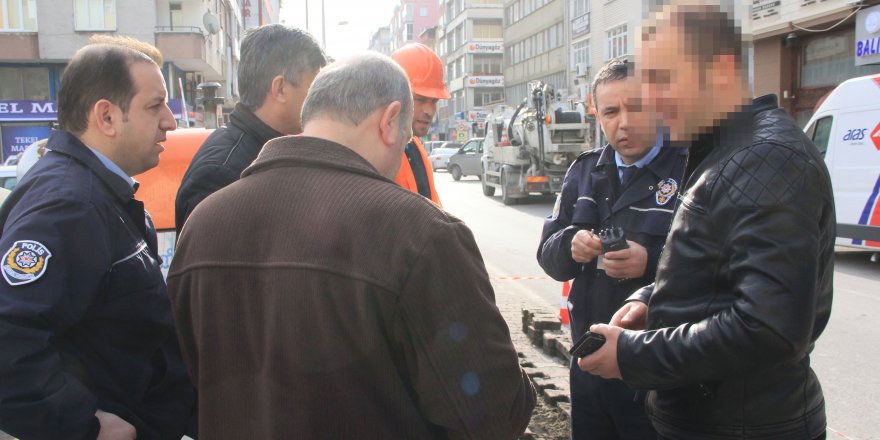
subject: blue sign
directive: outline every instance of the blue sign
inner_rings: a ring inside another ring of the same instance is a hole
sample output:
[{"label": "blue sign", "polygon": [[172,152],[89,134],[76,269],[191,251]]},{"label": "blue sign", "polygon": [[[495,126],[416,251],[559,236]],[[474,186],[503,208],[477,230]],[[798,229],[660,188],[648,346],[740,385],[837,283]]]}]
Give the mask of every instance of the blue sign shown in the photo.
[{"label": "blue sign", "polygon": [[39,101],[17,100],[0,100],[0,121],[17,121],[21,122],[26,121],[53,121],[57,120],[57,105],[55,101]]},{"label": "blue sign", "polygon": [[51,130],[49,126],[28,126],[6,125],[1,127],[2,134],[2,158],[4,161],[12,155],[20,153],[28,146],[37,141],[42,139],[46,139],[50,136]]}]

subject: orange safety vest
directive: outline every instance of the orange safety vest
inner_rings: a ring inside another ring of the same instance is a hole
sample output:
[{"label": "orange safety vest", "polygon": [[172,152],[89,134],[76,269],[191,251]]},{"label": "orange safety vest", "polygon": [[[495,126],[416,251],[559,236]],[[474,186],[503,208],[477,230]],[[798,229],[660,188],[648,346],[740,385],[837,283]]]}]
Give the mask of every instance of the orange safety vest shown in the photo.
[{"label": "orange safety vest", "polygon": [[[405,153],[403,153],[402,163],[394,181],[400,186],[418,194],[418,187],[411,167]],[[430,164],[421,142],[417,137],[413,137],[413,141],[417,147],[423,162],[431,195],[431,200],[436,204],[442,208],[442,205],[436,191],[434,183],[432,168]]]}]

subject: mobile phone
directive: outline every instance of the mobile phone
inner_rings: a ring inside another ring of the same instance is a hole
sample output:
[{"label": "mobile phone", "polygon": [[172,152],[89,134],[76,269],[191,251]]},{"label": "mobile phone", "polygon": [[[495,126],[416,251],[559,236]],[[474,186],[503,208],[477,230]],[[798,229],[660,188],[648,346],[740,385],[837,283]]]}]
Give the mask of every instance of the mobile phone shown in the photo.
[{"label": "mobile phone", "polygon": [[576,358],[581,358],[589,355],[596,351],[607,341],[603,335],[588,331],[577,340],[569,351],[570,354]]}]

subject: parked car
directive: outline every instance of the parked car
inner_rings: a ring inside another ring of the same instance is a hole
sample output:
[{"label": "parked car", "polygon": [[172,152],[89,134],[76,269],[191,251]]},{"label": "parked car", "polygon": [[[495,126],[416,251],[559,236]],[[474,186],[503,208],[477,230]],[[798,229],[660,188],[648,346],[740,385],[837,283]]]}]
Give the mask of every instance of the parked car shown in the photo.
[{"label": "parked car", "polygon": [[448,159],[447,168],[455,181],[458,181],[464,176],[474,175],[481,178],[481,158],[483,151],[484,138],[473,138],[465,143],[462,148]]},{"label": "parked car", "polygon": [[12,190],[17,183],[16,166],[7,165],[5,166],[0,166],[0,187],[10,190]]},{"label": "parked car", "polygon": [[423,144],[425,151],[427,154],[431,154],[431,153],[434,149],[439,148],[446,142],[444,141],[428,141]]},{"label": "parked car", "polygon": [[449,157],[458,152],[462,144],[451,142],[446,142],[439,148],[435,148],[429,156],[429,161],[434,171],[441,169],[446,169]]},{"label": "parked car", "polygon": [[8,157],[3,164],[5,166],[16,166],[21,156],[21,153],[17,153]]}]

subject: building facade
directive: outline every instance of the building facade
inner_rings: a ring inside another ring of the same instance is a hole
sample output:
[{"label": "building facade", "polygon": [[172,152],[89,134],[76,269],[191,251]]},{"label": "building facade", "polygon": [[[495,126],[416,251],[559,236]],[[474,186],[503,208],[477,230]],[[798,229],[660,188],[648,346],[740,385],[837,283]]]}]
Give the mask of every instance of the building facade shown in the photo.
[{"label": "building facade", "polygon": [[235,0],[76,0],[60,2],[52,0],[5,0],[0,3],[0,133],[2,137],[3,159],[18,152],[35,140],[48,137],[50,124],[56,120],[56,101],[61,75],[67,62],[79,48],[85,45],[93,34],[116,34],[128,36],[156,45],[163,53],[165,63],[162,67],[168,89],[169,103],[177,118],[186,119],[195,105],[197,84],[211,80],[221,83],[219,95],[227,97],[229,109],[237,96],[235,78],[242,27],[242,6]]},{"label": "building facade", "polygon": [[443,12],[437,34],[436,49],[446,67],[444,75],[451,97],[448,101],[441,101],[438,110],[437,132],[439,139],[462,141],[480,133],[490,106],[504,102],[503,17],[503,0],[445,0],[442,5]]},{"label": "building facade", "polygon": [[751,8],[752,31],[754,35],[754,87],[756,96],[774,92],[780,99],[780,103],[803,127],[823,98],[840,83],[848,79],[880,72],[880,23],[873,26],[871,20],[880,20],[880,1],[855,2],[848,0],[785,0],[777,1],[755,0]]},{"label": "building facade", "polygon": [[276,23],[280,22],[280,0],[238,0],[241,5],[242,11],[242,16],[244,29],[251,29],[265,24]]},{"label": "building facade", "polygon": [[385,26],[376,30],[371,37],[368,50],[375,51],[387,55],[391,55],[391,35],[389,26]]},{"label": "building facade", "polygon": [[542,81],[551,85],[565,97],[568,93],[568,61],[569,47],[568,28],[569,6],[570,0],[504,0],[503,23],[505,97],[507,104],[515,106],[520,104],[528,93],[527,84],[532,81]]},{"label": "building facade", "polygon": [[400,4],[395,6],[391,22],[389,27],[391,36],[391,52],[411,42],[419,42],[419,35],[427,29],[434,27],[437,25],[440,14],[440,9],[437,0],[401,0]]}]

